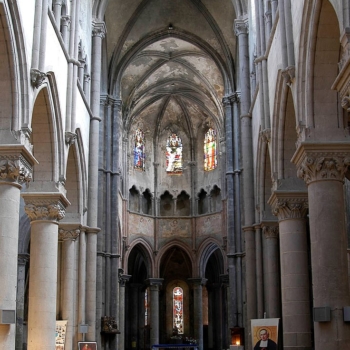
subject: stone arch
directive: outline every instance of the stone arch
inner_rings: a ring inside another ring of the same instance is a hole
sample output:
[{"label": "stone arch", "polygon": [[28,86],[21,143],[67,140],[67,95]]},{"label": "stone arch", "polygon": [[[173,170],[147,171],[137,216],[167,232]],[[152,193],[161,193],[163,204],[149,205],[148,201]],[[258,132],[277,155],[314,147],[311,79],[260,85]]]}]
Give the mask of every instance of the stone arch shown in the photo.
[{"label": "stone arch", "polygon": [[[131,275],[131,283],[134,277],[133,274],[134,269],[141,266],[140,264],[144,264],[146,274],[149,279],[153,274],[153,269],[152,250],[150,246],[147,242],[140,238],[133,241],[129,248],[127,253],[125,256],[125,264],[124,268],[127,273]],[[132,262],[133,266],[130,265]]]},{"label": "stone arch", "polygon": [[225,256],[224,255],[220,247],[220,242],[214,239],[210,238],[209,238],[203,242],[198,249],[198,260],[197,264],[198,268],[198,276],[203,277],[205,276],[205,272],[208,261],[212,255],[213,254],[218,250],[220,253],[222,261],[220,263],[218,267],[221,274],[223,274],[225,270],[226,262]]}]

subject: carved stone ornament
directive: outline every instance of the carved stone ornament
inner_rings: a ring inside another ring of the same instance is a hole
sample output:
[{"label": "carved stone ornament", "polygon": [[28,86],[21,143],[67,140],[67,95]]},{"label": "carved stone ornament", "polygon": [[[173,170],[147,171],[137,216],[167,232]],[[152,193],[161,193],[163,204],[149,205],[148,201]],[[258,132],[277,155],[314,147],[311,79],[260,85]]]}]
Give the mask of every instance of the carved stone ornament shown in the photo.
[{"label": "carved stone ornament", "polygon": [[119,275],[119,282],[121,287],[125,287],[127,282],[130,280],[131,276],[132,275],[120,274]]},{"label": "carved stone ornament", "polygon": [[75,133],[70,132],[66,131],[65,134],[65,140],[66,144],[70,146],[74,144],[76,140],[77,136],[77,134]]},{"label": "carved stone ornament", "polygon": [[59,235],[58,237],[59,241],[66,241],[70,240],[75,241],[78,237],[80,233],[80,228],[73,229],[69,230],[63,228],[59,228]]},{"label": "carved stone ornament", "polygon": [[275,203],[273,207],[273,214],[278,217],[279,221],[289,219],[301,219],[305,218],[308,210],[308,204],[307,199],[297,198],[291,198],[287,199],[278,199]]},{"label": "carved stone ornament", "polygon": [[6,146],[0,147],[0,181],[2,181],[21,184],[30,182],[32,177],[33,166],[36,162],[35,159],[23,145],[17,145],[13,146]]},{"label": "carved stone ornament", "polygon": [[120,334],[120,332],[118,329],[117,324],[114,317],[107,316],[103,316],[102,318],[101,316],[101,332],[107,334]]},{"label": "carved stone ornament", "polygon": [[260,132],[260,134],[262,138],[265,143],[270,143],[271,141],[271,130],[272,129],[268,128],[263,130]]},{"label": "carved stone ornament", "polygon": [[350,27],[346,27],[341,37],[341,43],[342,47],[341,58],[339,64],[339,71],[343,70],[342,69],[350,59]]},{"label": "carved stone ornament", "polygon": [[106,27],[104,22],[93,22],[92,25],[93,29],[92,30],[92,36],[95,37],[99,37],[103,39],[105,37],[106,33]]},{"label": "carved stone ornament", "polygon": [[37,69],[31,69],[30,73],[32,86],[36,88],[39,88],[42,84],[46,77],[46,73],[42,72]]},{"label": "carved stone ornament", "polygon": [[263,225],[262,230],[265,237],[269,239],[272,238],[277,238],[279,234],[279,226],[277,225]]},{"label": "carved stone ornament", "polygon": [[350,165],[350,142],[331,142],[327,143],[309,142],[302,142],[293,156],[291,161],[297,166],[297,176],[305,181],[306,185],[314,181],[339,181],[343,182],[345,173],[346,173]]},{"label": "carved stone ornament", "polygon": [[39,220],[43,220],[58,221],[64,218],[65,212],[66,207],[70,204],[66,198],[62,194],[58,193],[23,193],[22,196],[25,202],[25,211],[31,221]]},{"label": "carved stone ornament", "polygon": [[297,176],[302,179],[308,184],[314,181],[321,180],[332,180],[343,181],[345,173],[350,165],[350,154],[346,157],[338,156],[325,156],[321,153],[318,155],[311,155],[307,156],[299,167],[297,171]]},{"label": "carved stone ornament", "polygon": [[242,34],[248,34],[248,28],[249,28],[247,20],[241,19],[237,19],[234,21],[234,25],[235,35],[238,36]]}]

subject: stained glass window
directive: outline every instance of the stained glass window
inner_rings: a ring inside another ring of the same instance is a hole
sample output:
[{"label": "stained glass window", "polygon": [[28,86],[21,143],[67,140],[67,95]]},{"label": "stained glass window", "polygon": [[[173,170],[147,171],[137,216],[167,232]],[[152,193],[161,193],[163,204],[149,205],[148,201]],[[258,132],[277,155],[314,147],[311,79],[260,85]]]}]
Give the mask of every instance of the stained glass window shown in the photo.
[{"label": "stained glass window", "polygon": [[182,172],[182,143],[181,138],[176,135],[177,134],[173,134],[167,139],[166,152],[166,170],[168,174],[181,174]]},{"label": "stained glass window", "polygon": [[135,131],[134,142],[134,168],[141,171],[145,171],[145,143],[144,134],[142,130],[138,129]]},{"label": "stained glass window", "polygon": [[216,136],[216,132],[214,129],[210,128],[205,135],[204,142],[204,169],[205,171],[209,171],[214,170],[217,166],[217,147]]},{"label": "stained glass window", "polygon": [[181,287],[175,287],[173,290],[173,327],[177,329],[178,334],[183,334],[184,332],[183,310],[183,291]]},{"label": "stained glass window", "polygon": [[145,317],[145,325],[148,325],[148,311],[149,307],[148,302],[148,289],[145,290],[144,301]]}]

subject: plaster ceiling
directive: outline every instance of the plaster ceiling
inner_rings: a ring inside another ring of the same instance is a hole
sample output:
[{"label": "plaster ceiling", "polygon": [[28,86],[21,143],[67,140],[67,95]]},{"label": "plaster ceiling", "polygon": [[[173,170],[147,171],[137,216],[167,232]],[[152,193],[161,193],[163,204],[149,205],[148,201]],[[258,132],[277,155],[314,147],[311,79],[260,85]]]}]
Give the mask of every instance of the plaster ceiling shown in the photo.
[{"label": "plaster ceiling", "polygon": [[107,8],[105,21],[107,27],[106,54],[109,65],[108,75],[109,79],[108,93],[122,100],[124,125],[128,131],[141,123],[150,133],[156,133],[159,128],[171,124],[180,124],[185,131],[188,127],[187,134],[195,136],[200,126],[211,125],[220,131],[224,123],[224,114],[222,106],[222,97],[232,91],[234,83],[234,72],[235,38],[233,27],[235,14],[231,0],[111,0]]}]

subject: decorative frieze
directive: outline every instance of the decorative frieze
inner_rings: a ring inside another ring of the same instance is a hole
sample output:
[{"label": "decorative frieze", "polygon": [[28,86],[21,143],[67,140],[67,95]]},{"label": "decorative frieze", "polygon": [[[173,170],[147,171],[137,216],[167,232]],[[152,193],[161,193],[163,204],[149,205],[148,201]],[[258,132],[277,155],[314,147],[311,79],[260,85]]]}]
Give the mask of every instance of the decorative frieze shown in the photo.
[{"label": "decorative frieze", "polygon": [[290,219],[301,219],[305,218],[308,211],[308,196],[307,192],[289,191],[274,191],[268,202],[271,205],[273,214],[278,217],[279,221]]},{"label": "decorative frieze", "polygon": [[39,220],[43,220],[58,221],[64,218],[65,214],[66,207],[70,204],[66,198],[60,193],[23,193],[22,196],[25,202],[25,211],[31,221]]},{"label": "decorative frieze", "polygon": [[344,175],[350,165],[350,143],[340,143],[320,144],[303,142],[299,147],[292,159],[292,162],[297,165],[297,176],[302,179],[308,184],[314,181],[324,180],[343,181],[344,179]]},{"label": "decorative frieze", "polygon": [[0,145],[0,181],[2,181],[21,184],[25,183],[29,183],[32,177],[33,165],[37,163],[35,159],[27,149],[22,145]]}]

